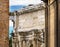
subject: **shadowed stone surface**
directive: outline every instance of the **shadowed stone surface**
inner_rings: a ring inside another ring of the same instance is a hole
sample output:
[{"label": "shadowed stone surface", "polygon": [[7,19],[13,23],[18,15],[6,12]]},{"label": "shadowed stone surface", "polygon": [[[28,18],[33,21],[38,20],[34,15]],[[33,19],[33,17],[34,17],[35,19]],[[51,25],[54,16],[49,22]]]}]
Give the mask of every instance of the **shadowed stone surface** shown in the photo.
[{"label": "shadowed stone surface", "polygon": [[58,35],[57,33],[58,37],[57,40],[58,38],[58,47],[60,47],[60,0],[58,0]]}]

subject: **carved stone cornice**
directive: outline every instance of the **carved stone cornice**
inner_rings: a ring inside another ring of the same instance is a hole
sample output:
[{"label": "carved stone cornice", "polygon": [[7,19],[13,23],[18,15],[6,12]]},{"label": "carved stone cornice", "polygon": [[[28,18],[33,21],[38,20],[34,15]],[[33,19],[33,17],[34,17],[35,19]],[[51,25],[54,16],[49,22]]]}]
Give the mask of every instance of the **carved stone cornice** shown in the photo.
[{"label": "carved stone cornice", "polygon": [[18,16],[22,14],[29,13],[41,10],[45,9],[45,8],[44,4],[36,4],[38,5],[27,6],[23,8],[20,10],[14,12],[10,12],[9,15],[11,16],[15,16],[14,13],[18,14],[16,15]]}]

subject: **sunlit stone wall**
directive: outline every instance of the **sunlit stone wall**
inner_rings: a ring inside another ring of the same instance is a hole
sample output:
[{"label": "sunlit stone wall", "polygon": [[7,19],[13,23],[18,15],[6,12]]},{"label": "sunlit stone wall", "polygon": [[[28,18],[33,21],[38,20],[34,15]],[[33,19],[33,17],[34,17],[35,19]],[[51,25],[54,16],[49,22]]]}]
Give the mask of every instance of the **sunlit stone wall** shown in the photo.
[{"label": "sunlit stone wall", "polygon": [[18,31],[21,31],[34,29],[44,29],[45,27],[45,14],[44,16],[45,12],[44,10],[40,10],[38,11],[37,11],[29,13],[23,14],[18,16]]}]

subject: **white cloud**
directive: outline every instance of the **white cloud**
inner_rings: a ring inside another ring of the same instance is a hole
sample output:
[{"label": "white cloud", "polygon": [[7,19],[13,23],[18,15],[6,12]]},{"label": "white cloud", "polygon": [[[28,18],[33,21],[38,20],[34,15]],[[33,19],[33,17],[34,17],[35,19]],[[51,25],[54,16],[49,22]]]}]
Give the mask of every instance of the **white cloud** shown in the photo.
[{"label": "white cloud", "polygon": [[9,22],[9,27],[13,26],[13,23],[10,19]]},{"label": "white cloud", "polygon": [[25,5],[32,4],[36,4],[41,3],[41,0],[9,0],[9,4],[10,6],[15,5]]}]

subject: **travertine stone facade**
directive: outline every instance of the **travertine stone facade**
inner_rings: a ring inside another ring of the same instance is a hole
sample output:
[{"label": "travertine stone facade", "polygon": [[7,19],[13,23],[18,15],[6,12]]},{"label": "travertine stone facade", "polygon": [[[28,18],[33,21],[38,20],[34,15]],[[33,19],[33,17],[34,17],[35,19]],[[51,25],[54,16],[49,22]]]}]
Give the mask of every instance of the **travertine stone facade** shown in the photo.
[{"label": "travertine stone facade", "polygon": [[22,31],[34,29],[43,29],[45,25],[44,22],[45,24],[45,19],[43,18],[45,18],[44,14],[44,10],[40,10],[40,11],[33,12],[20,15],[19,17],[18,15],[18,28],[17,26],[18,31]]},{"label": "travertine stone facade", "polygon": [[47,35],[48,33],[47,40],[48,38],[47,44],[48,42],[47,47],[56,47],[56,43],[57,45],[56,40],[57,39],[56,36],[57,29],[56,31],[57,27],[57,23],[56,25],[57,21],[57,19],[56,19],[58,15],[57,14],[57,9],[56,11],[57,6],[56,1],[58,0],[42,0],[45,2],[46,6],[46,27],[48,28],[44,29],[48,32]]},{"label": "travertine stone facade", "polygon": [[9,22],[9,14],[8,16],[9,11],[7,10],[9,10],[8,6],[9,8],[8,4],[9,5],[8,1],[9,3],[9,0],[0,0],[0,47],[9,47],[9,42],[8,37],[9,39],[8,35],[9,37],[8,33],[9,29],[9,24],[8,26]]},{"label": "travertine stone facade", "polygon": [[[19,11],[12,13],[11,12],[11,17],[13,17],[12,21],[13,20],[15,24],[15,27],[14,28],[18,27],[16,28],[21,31],[24,30],[28,29],[28,30],[37,28],[38,29],[43,29],[45,26],[44,22],[45,24],[45,18],[44,13],[45,15],[45,10],[43,6],[44,5],[39,4],[38,5],[28,6],[27,7],[22,9]],[[12,16],[13,15],[15,16]]]},{"label": "travertine stone facade", "polygon": [[[49,36],[49,47],[55,47],[56,45],[55,45],[56,44],[56,39],[55,38],[57,37],[55,36],[56,35],[56,1],[55,0],[50,0],[48,1],[48,5],[51,4],[50,7],[48,7],[49,10],[48,12],[49,14],[48,14],[49,16],[48,16],[48,20],[49,20],[48,22],[49,24],[48,24],[48,28],[49,30],[48,31],[49,31],[49,35],[48,36]],[[52,4],[51,3],[52,3]]]},{"label": "travertine stone facade", "polygon": [[11,13],[9,14],[14,15],[13,18],[14,16],[13,22],[14,20],[14,27],[13,36],[12,41],[13,39],[13,45],[12,43],[13,47],[45,47],[45,42],[44,38],[45,38],[43,34],[45,33],[45,9],[43,5],[44,4],[40,4],[36,5],[28,6],[26,7],[21,9],[21,10]]},{"label": "travertine stone facade", "polygon": [[42,30],[35,29],[31,30],[23,32],[18,32],[16,37],[14,33],[14,35],[12,39],[13,43],[12,41],[12,46],[15,47],[45,47],[45,42],[43,41],[45,41],[43,37],[45,35],[42,35],[46,32],[43,30]]}]

